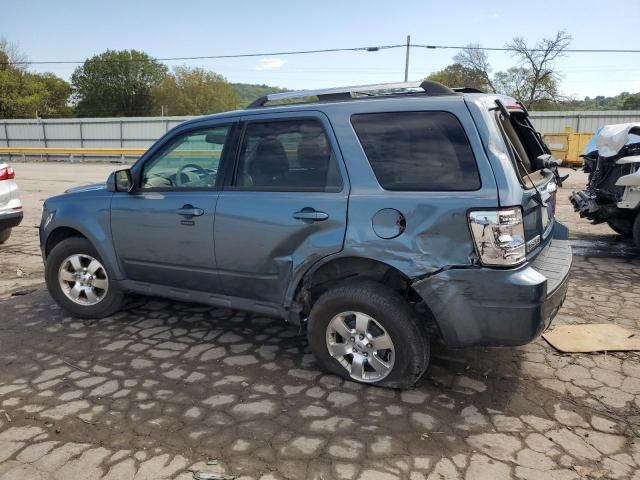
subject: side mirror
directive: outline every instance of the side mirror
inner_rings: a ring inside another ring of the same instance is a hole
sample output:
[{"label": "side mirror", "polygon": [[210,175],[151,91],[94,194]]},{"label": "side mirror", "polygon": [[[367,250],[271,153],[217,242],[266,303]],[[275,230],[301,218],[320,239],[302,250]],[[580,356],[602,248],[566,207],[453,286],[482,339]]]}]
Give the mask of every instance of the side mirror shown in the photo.
[{"label": "side mirror", "polygon": [[115,192],[125,192],[130,193],[133,189],[134,185],[130,169],[123,169],[111,173],[107,181],[107,187],[108,191]]},{"label": "side mirror", "polygon": [[205,137],[205,141],[210,144],[215,144],[224,145],[227,135],[227,130],[225,129],[224,131],[207,133]]}]

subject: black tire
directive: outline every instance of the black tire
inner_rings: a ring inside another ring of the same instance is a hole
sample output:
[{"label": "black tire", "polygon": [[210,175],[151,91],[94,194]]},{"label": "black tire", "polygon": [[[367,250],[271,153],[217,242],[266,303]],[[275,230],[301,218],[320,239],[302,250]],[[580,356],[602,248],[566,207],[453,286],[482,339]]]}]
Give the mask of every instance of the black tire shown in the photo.
[{"label": "black tire", "polygon": [[632,237],[635,244],[637,248],[640,248],[640,213],[639,211],[636,215],[635,220],[633,224],[633,233]]},{"label": "black tire", "polygon": [[1,230],[0,233],[0,244],[5,244],[3,243],[7,242],[10,237],[12,229],[10,228],[6,228],[8,229]]},{"label": "black tire", "polygon": [[632,238],[633,234],[633,220],[626,218],[618,218],[614,219],[607,220],[607,223],[612,230],[623,237],[628,238]]},{"label": "black tire", "polygon": [[[413,310],[400,294],[376,282],[366,280],[358,282],[349,282],[325,292],[313,306],[309,317],[307,335],[312,350],[321,368],[326,371],[352,381],[391,388],[407,388],[413,386],[425,372],[429,362],[430,348],[426,332]],[[354,379],[343,365],[330,355],[326,340],[327,330],[332,319],[338,314],[349,311],[361,312],[371,317],[385,329],[393,343],[395,359],[393,366],[387,376],[377,381],[361,381]]]},{"label": "black tire", "polygon": [[108,271],[107,267],[98,253],[88,240],[82,237],[72,237],[62,241],[54,247],[47,257],[45,268],[45,278],[48,291],[56,303],[75,317],[82,318],[104,318],[117,312],[123,304],[124,294],[117,284],[111,280],[104,296],[96,305],[81,305],[69,299],[63,291],[58,278],[58,273],[62,264],[68,257],[78,254],[88,255],[99,261],[107,271],[109,279],[113,278],[112,272]]}]

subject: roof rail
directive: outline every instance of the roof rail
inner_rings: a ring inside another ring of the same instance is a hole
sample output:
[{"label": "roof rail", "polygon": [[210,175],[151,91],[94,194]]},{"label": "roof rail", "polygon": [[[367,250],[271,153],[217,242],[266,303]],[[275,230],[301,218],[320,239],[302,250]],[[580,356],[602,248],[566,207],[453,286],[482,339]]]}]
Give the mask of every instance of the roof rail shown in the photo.
[{"label": "roof rail", "polygon": [[485,92],[477,88],[473,87],[455,87],[451,89],[455,92],[462,93],[485,93]]},{"label": "roof rail", "polygon": [[456,95],[455,91],[437,82],[426,80],[422,82],[410,82],[388,83],[312,90],[304,90],[270,94],[259,98],[252,102],[247,108],[248,109],[264,107],[268,102],[313,97],[317,97],[319,101],[325,101],[346,100],[361,97],[376,96],[376,94],[380,94],[384,95],[406,93],[417,93],[426,94],[431,96],[450,95]]}]

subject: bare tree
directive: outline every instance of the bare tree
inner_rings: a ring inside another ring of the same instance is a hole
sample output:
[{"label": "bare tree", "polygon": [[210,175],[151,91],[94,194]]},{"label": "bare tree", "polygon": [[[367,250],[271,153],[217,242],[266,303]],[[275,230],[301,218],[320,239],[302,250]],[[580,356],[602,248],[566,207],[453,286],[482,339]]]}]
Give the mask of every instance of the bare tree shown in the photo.
[{"label": "bare tree", "polygon": [[490,90],[494,93],[497,91],[494,85],[491,75],[491,69],[487,54],[481,47],[479,43],[476,43],[468,45],[457,54],[454,57],[454,61],[466,68],[475,71],[482,78]]},{"label": "bare tree", "polygon": [[515,37],[506,47],[512,49],[514,54],[519,60],[520,65],[530,71],[526,90],[520,93],[524,96],[520,99],[530,106],[540,102],[553,101],[559,99],[557,88],[550,88],[551,85],[556,86],[559,78],[554,66],[554,61],[558,58],[563,56],[564,52],[571,43],[572,37],[562,29],[552,38],[543,38],[530,47],[522,37]]},{"label": "bare tree", "polygon": [[23,71],[27,69],[27,63],[28,59],[27,55],[20,51],[18,44],[13,42],[9,42],[5,37],[0,37],[0,53],[4,53],[4,55],[0,55],[0,63],[3,63],[0,68],[9,64],[14,68]]}]

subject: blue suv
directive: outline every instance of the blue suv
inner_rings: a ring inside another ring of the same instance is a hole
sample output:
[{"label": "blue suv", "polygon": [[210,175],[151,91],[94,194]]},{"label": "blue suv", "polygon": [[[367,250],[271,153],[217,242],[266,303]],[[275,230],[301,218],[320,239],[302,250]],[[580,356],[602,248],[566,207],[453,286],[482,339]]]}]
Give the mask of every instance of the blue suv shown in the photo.
[{"label": "blue suv", "polygon": [[554,219],[557,186],[561,181],[553,158],[530,122],[525,108],[513,99],[426,81],[275,94],[256,100],[248,109],[197,118],[183,123],[163,136],[131,168],[113,172],[105,184],[75,188],[45,201],[40,232],[48,290],[57,303],[76,317],[101,318],[119,310],[126,291],[254,312],[306,326],[310,346],[322,369],[355,381],[392,387],[413,385],[428,367],[431,339],[453,347],[513,345],[528,343],[547,328],[565,299],[572,256],[566,229]]}]

